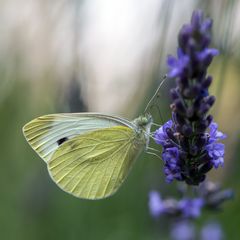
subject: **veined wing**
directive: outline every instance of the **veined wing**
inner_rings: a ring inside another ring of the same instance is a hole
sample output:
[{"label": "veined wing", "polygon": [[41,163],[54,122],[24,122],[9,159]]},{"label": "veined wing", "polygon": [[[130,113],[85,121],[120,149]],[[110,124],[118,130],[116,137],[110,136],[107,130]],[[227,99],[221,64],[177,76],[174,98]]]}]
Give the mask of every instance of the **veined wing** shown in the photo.
[{"label": "veined wing", "polygon": [[126,178],[136,158],[143,149],[145,142],[136,138],[136,133],[134,129],[123,126],[117,126],[109,128],[97,130],[95,131],[79,135],[64,143],[56,150],[48,164],[48,169],[51,176],[55,183],[63,190],[79,198],[92,199],[99,199],[107,197],[116,192]]},{"label": "veined wing", "polygon": [[33,120],[26,124],[23,128],[23,132],[26,139],[30,145],[46,163],[51,159],[52,155],[56,150],[63,142],[81,134],[103,128],[106,128],[120,125],[124,126],[133,127],[132,123],[127,120],[112,116],[105,115],[97,113],[65,113],[61,114],[52,114],[39,117]]}]

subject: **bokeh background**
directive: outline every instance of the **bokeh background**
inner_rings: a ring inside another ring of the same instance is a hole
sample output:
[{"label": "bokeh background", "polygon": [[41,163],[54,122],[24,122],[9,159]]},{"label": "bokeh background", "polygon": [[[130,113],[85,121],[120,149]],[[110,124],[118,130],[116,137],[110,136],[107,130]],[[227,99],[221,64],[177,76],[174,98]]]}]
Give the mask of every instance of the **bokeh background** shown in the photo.
[{"label": "bokeh background", "polygon": [[[99,201],[80,200],[61,191],[49,178],[45,164],[29,147],[22,134],[22,127],[25,123],[38,116],[50,113],[91,111],[115,114],[131,119],[141,113],[166,72],[166,55],[176,53],[177,33],[183,24],[189,22],[193,10],[200,8],[214,20],[213,31],[213,46],[220,50],[221,55],[216,57],[209,72],[214,76],[214,83],[210,91],[217,96],[217,101],[212,112],[222,131],[227,133],[225,167],[217,171],[212,170],[209,179],[220,182],[223,187],[233,188],[235,192],[234,199],[225,204],[223,210],[215,213],[204,212],[202,218],[196,222],[199,229],[205,221],[218,221],[223,229],[226,239],[239,239],[240,207],[240,158],[240,110],[240,0],[181,0],[124,0],[120,1],[102,0],[1,0],[0,5],[0,157],[1,161],[0,172],[0,239],[90,239],[118,240],[127,239],[169,239],[166,231],[168,227],[166,221],[154,221],[149,214],[148,205],[148,192],[153,189],[159,190],[163,196],[176,195],[175,184],[165,185],[161,161],[157,158],[143,154],[134,167],[129,177],[118,193],[111,198]],[[160,123],[170,117],[168,89],[174,84],[167,80],[161,89],[158,101],[162,114],[153,113],[155,122]]]}]

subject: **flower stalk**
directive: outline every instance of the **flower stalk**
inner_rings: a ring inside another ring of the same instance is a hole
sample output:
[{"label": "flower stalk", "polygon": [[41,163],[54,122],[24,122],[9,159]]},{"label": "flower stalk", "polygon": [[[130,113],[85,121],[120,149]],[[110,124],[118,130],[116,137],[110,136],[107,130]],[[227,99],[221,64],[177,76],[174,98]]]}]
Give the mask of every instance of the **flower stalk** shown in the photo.
[{"label": "flower stalk", "polygon": [[207,69],[212,61],[213,57],[218,54],[218,49],[210,48],[211,38],[212,19],[204,18],[202,11],[198,10],[193,12],[191,23],[183,26],[178,35],[178,43],[177,58],[169,56],[167,60],[168,68],[168,77],[175,80],[177,86],[170,90],[172,102],[170,106],[172,111],[172,118],[156,131],[154,135],[157,144],[161,144],[163,148],[162,157],[164,164],[164,172],[166,176],[166,182],[172,182],[173,180],[184,181],[190,185],[197,185],[205,180],[207,172],[224,164],[224,144],[218,142],[226,137],[222,132],[218,131],[218,125],[213,121],[213,117],[208,113],[215,101],[215,97],[209,94],[208,89],[212,82],[212,77],[207,74]]}]

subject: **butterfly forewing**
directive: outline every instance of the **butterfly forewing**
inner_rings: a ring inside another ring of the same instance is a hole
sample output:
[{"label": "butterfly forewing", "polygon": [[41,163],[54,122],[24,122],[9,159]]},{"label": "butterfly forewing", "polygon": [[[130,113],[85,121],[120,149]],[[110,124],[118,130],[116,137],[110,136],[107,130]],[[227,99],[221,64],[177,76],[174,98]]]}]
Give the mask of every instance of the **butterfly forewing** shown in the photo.
[{"label": "butterfly forewing", "polygon": [[107,197],[113,194],[120,186],[126,178],[137,156],[142,151],[146,141],[140,141],[136,136],[137,132],[133,129],[126,126],[116,126],[85,133],[77,136],[63,143],[55,152],[47,163],[49,172],[52,178],[61,189],[79,198],[92,199],[98,199]]},{"label": "butterfly forewing", "polygon": [[53,154],[59,147],[62,144],[66,141],[75,137],[82,134],[99,129],[107,128],[115,126],[127,126],[131,127],[131,123],[129,121],[119,118],[101,114],[91,113],[72,113],[70,114],[55,114],[47,115],[37,118],[26,124],[23,128],[24,135],[31,146],[45,162],[48,162],[51,158]]}]

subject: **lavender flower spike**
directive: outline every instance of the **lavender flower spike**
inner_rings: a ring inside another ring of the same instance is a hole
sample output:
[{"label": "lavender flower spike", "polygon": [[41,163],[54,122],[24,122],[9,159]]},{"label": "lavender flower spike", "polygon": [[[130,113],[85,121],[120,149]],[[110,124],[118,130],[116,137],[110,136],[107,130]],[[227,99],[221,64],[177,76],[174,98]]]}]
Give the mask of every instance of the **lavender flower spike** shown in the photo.
[{"label": "lavender flower spike", "polygon": [[167,183],[174,180],[184,181],[188,184],[193,185],[197,185],[205,179],[207,172],[213,168],[217,168],[224,165],[224,145],[218,141],[226,137],[224,134],[217,130],[218,126],[213,121],[213,117],[207,113],[215,102],[215,97],[208,94],[208,89],[212,82],[212,77],[207,75],[207,69],[211,62],[214,56],[218,55],[218,50],[210,47],[211,37],[212,20],[208,18],[204,18],[202,11],[198,10],[193,12],[191,23],[183,26],[178,35],[178,44],[177,57],[169,56],[167,60],[168,68],[168,77],[174,79],[176,83],[176,87],[170,90],[172,101],[171,107],[172,111],[172,118],[156,131],[154,136],[156,143],[162,145],[163,149],[162,156],[164,163],[164,169]]}]

